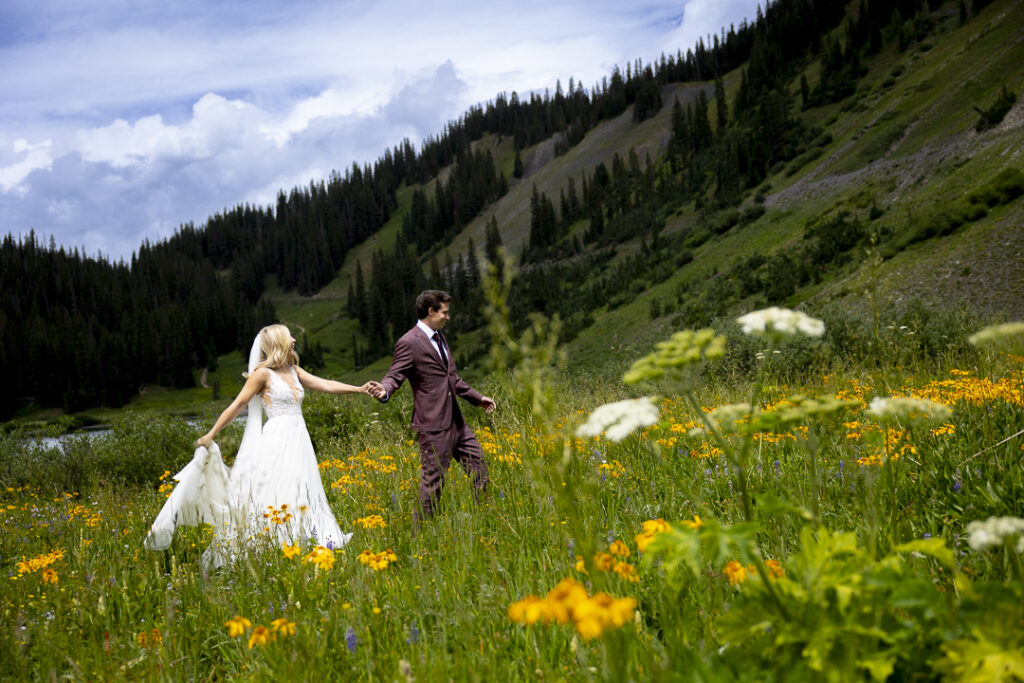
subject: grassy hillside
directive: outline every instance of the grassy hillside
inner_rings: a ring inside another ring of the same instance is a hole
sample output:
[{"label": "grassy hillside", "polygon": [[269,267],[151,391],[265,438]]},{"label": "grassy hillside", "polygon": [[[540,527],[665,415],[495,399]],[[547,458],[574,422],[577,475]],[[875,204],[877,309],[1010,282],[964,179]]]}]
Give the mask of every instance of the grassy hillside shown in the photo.
[{"label": "grassy hillside", "polygon": [[[1004,85],[1014,92],[1024,92],[1024,2],[997,3],[961,27],[951,7],[931,40],[902,54],[892,44],[872,60],[856,94],[847,101],[801,113],[806,122],[823,127],[833,138],[817,159],[791,172],[795,164],[779,169],[761,185],[766,213],[756,221],[711,240],[697,249],[694,260],[665,282],[641,292],[632,303],[596,317],[596,322],[568,346],[570,357],[582,366],[612,361],[626,350],[645,349],[674,325],[680,283],[703,283],[754,254],[766,255],[798,245],[809,222],[844,211],[860,216],[882,213],[869,223],[877,230],[895,235],[894,241],[915,228],[915,224],[989,182],[1005,168],[1024,169],[1024,105],[1019,100],[1000,125],[981,134],[974,131],[979,109],[989,106]],[[872,259],[862,249],[848,266],[828,275],[821,284],[798,291],[786,304],[820,306],[831,303],[857,312],[870,309],[869,290],[887,307],[916,298],[939,305],[972,307],[989,315],[1024,318],[1024,202],[1018,199],[949,235],[924,240],[892,254],[881,245]],[[668,220],[665,232],[688,229],[701,221],[694,211],[683,208]],[[651,301],[657,299],[668,305],[663,316],[650,320]],[[766,305],[767,300],[734,301],[735,311]],[[816,61],[804,73],[814,82]]]}]

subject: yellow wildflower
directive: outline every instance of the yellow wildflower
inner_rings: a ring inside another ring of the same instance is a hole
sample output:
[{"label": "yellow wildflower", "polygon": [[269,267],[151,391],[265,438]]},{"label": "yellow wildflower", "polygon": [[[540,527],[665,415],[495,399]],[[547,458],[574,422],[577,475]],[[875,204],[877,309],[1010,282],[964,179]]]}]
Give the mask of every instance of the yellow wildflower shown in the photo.
[{"label": "yellow wildflower", "polygon": [[274,639],[274,635],[264,626],[260,625],[255,627],[250,635],[248,646],[251,650],[255,645],[265,645]]},{"label": "yellow wildflower", "polygon": [[335,562],[335,557],[333,551],[323,546],[317,546],[303,558],[304,562],[315,564],[320,570],[326,571],[330,570]]},{"label": "yellow wildflower", "polygon": [[635,567],[625,562],[620,561],[615,564],[613,568],[614,572],[623,578],[631,582],[636,583],[640,581]]},{"label": "yellow wildflower", "polygon": [[728,578],[730,585],[737,585],[743,583],[747,577],[749,571],[737,561],[734,560],[727,563],[722,573]]},{"label": "yellow wildflower", "polygon": [[620,540],[616,540],[609,546],[609,552],[613,555],[624,557],[629,557],[630,551],[624,542]]},{"label": "yellow wildflower", "polygon": [[368,566],[376,571],[385,569],[389,564],[397,561],[397,555],[390,549],[375,553],[369,550],[364,550],[358,557],[359,561],[363,564]]},{"label": "yellow wildflower", "polygon": [[287,620],[287,619],[283,617],[273,620],[271,623],[271,627],[274,633],[279,633],[283,636],[287,636],[294,635],[296,631],[296,623]]},{"label": "yellow wildflower", "polygon": [[587,598],[587,592],[585,587],[577,580],[570,578],[565,578],[547,593],[547,600],[560,603],[571,609]]},{"label": "yellow wildflower", "polygon": [[233,638],[244,634],[245,630],[252,626],[251,621],[246,618],[237,615],[223,624],[228,627],[229,632],[229,636]]},{"label": "yellow wildflower", "polygon": [[354,523],[364,529],[385,528],[387,525],[385,521],[381,515],[371,515],[354,520]]},{"label": "yellow wildflower", "polygon": [[704,523],[698,515],[694,515],[693,521],[684,520],[680,523],[693,530],[698,530],[703,527]]},{"label": "yellow wildflower", "polygon": [[162,643],[162,636],[160,631],[158,628],[154,628],[150,631],[143,631],[138,634],[136,638],[138,644],[142,647],[156,647]]},{"label": "yellow wildflower", "polygon": [[620,627],[632,620],[636,603],[632,598],[617,599],[605,593],[589,596],[584,586],[573,578],[565,578],[543,598],[531,595],[510,605],[508,609],[509,620],[531,626],[537,622],[565,624],[571,621],[579,635],[588,640],[600,636],[604,629],[610,626]]},{"label": "yellow wildflower", "polygon": [[510,621],[530,625],[537,623],[541,618],[545,611],[545,601],[534,595],[529,595],[523,599],[509,605],[508,614]]},{"label": "yellow wildflower", "polygon": [[282,551],[285,558],[289,559],[295,557],[299,555],[301,551],[298,544],[290,545],[286,544],[282,544]]},{"label": "yellow wildflower", "polygon": [[669,530],[669,525],[664,519],[658,518],[659,519],[644,521],[641,533],[636,535],[634,539],[638,547],[641,552],[645,551],[656,535],[665,531]]},{"label": "yellow wildflower", "polygon": [[602,571],[611,571],[615,561],[613,556],[609,553],[599,552],[594,557],[594,565]]}]

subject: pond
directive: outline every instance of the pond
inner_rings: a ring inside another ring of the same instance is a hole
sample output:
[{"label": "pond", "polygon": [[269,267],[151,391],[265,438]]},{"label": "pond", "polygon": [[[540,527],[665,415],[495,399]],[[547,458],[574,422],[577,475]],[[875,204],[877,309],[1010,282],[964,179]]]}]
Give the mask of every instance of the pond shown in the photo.
[{"label": "pond", "polygon": [[[110,434],[114,430],[108,425],[95,425],[54,436],[46,436],[30,435],[25,437],[26,441],[33,442],[45,448],[62,448],[65,443],[74,438],[84,437],[92,439]],[[180,418],[184,429],[198,431],[202,426],[209,427],[208,420],[202,420],[192,417]],[[243,413],[232,422],[244,425],[247,416]]]}]

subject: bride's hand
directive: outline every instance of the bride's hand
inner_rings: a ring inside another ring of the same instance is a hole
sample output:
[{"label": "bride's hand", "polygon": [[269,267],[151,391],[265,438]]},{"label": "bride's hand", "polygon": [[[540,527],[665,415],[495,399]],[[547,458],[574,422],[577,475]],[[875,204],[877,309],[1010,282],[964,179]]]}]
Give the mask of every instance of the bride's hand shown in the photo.
[{"label": "bride's hand", "polygon": [[361,392],[375,398],[380,398],[383,393],[383,386],[379,383],[375,381],[367,381],[361,388]]},{"label": "bride's hand", "polygon": [[213,440],[213,436],[208,433],[196,440],[196,446],[207,447]]}]

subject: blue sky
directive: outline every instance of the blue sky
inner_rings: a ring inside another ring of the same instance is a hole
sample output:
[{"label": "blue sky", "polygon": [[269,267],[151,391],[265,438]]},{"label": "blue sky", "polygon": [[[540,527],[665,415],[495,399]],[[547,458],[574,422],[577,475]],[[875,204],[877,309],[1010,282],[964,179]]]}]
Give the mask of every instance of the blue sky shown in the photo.
[{"label": "blue sky", "polygon": [[416,146],[474,104],[489,101],[499,92],[541,91],[574,78],[590,89],[617,65],[691,48],[698,38],[756,16],[756,0],[605,1],[427,2],[410,0],[269,2],[260,0],[205,2],[8,0],[0,5],[0,234],[24,235],[32,228],[45,239],[115,259],[128,258],[144,239],[161,240],[186,221],[201,224],[208,216],[241,203],[270,204],[278,192],[372,160],[407,136]]}]

